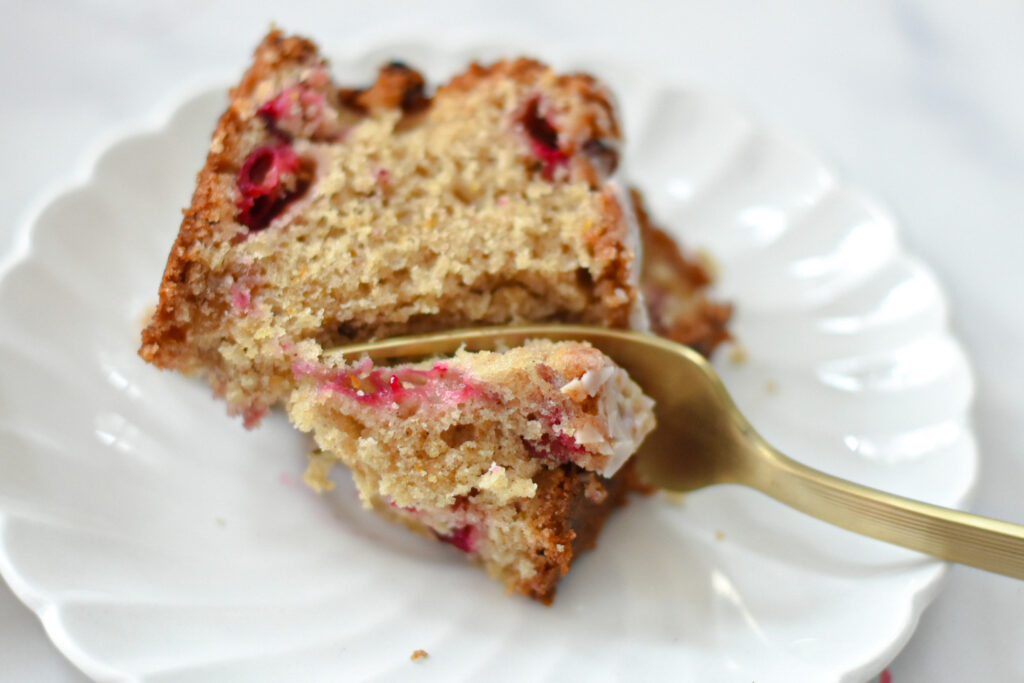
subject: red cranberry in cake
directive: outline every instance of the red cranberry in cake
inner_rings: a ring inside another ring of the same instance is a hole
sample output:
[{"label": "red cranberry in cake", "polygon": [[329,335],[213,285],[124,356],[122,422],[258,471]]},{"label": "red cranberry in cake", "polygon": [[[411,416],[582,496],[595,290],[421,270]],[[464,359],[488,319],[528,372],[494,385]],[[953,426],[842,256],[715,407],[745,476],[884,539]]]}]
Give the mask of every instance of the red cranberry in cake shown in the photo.
[{"label": "red cranberry in cake", "polygon": [[438,540],[454,547],[467,553],[475,552],[476,542],[478,531],[474,525],[464,525],[455,528],[447,534],[437,536]]},{"label": "red cranberry in cake", "polygon": [[303,167],[303,163],[290,144],[279,144],[260,147],[247,156],[238,175],[237,187],[239,196],[237,204],[239,211],[238,222],[254,230],[264,229],[279,214],[290,201],[303,193],[308,185],[308,174]]},{"label": "red cranberry in cake", "polygon": [[521,124],[527,137],[532,155],[540,162],[540,172],[545,179],[550,181],[555,179],[556,172],[562,171],[567,172],[569,156],[559,145],[558,132],[552,124],[540,111],[540,98],[536,97],[529,101],[522,115]]},{"label": "red cranberry in cake", "polygon": [[405,406],[417,407],[425,401],[437,406],[449,404],[456,405],[474,397],[481,391],[461,370],[451,368],[447,362],[438,362],[427,368],[400,367],[395,369],[376,367],[368,360],[351,367],[335,371],[325,369],[322,365],[306,362],[296,363],[292,368],[297,378],[315,377],[323,389],[346,395],[361,404],[383,410],[401,410]]},{"label": "red cranberry in cake", "polygon": [[586,452],[580,443],[566,434],[560,434],[554,437],[548,434],[537,440],[524,439],[523,443],[531,457],[547,459],[559,463],[572,462],[574,456],[582,455]]},{"label": "red cranberry in cake", "polygon": [[[393,367],[376,367],[368,360],[349,365],[330,360],[295,367],[300,385],[289,401],[289,415],[298,428],[312,433],[318,446],[306,478],[318,489],[331,487],[325,472],[337,461],[350,467],[365,504],[471,556],[511,589],[547,600],[581,546],[575,540],[584,527],[598,526],[620,500],[629,478],[628,460],[654,425],[652,402],[624,372],[596,349],[581,343],[537,341],[503,352],[460,353],[443,361]],[[608,490],[621,492],[608,501]]]}]

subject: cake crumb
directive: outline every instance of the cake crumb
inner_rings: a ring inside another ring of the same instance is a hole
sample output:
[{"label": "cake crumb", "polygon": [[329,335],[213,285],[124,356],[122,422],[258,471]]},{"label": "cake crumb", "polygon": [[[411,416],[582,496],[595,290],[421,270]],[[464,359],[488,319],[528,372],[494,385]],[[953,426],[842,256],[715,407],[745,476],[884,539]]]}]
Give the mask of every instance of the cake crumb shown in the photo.
[{"label": "cake crumb", "polygon": [[493,462],[487,471],[478,479],[476,487],[482,491],[488,491],[494,495],[501,504],[505,504],[513,498],[532,498],[536,494],[537,486],[532,480],[519,477],[510,480],[505,467]]},{"label": "cake crumb", "polygon": [[695,253],[697,260],[713,280],[718,280],[721,269],[720,265],[711,252],[705,249],[697,249]]},{"label": "cake crumb", "polygon": [[226,526],[226,520],[222,517],[217,517],[216,520],[215,520],[218,526],[222,527]]},{"label": "cake crumb", "polygon": [[310,453],[307,468],[303,476],[303,481],[310,487],[318,493],[322,493],[332,491],[335,485],[329,478],[330,472],[335,460],[330,455],[325,453],[321,449],[317,449]]},{"label": "cake crumb", "polygon": [[157,309],[157,303],[151,303],[142,310],[137,320],[138,326],[139,333],[149,325]]},{"label": "cake crumb", "polygon": [[411,654],[410,659],[412,661],[416,661],[424,659],[429,656],[428,652],[422,649],[417,649]]},{"label": "cake crumb", "polygon": [[663,496],[667,502],[677,505],[682,505],[685,501],[688,494],[684,492],[670,491],[663,491]]},{"label": "cake crumb", "polygon": [[746,347],[739,343],[735,343],[730,350],[729,357],[730,362],[735,365],[742,365],[748,362],[749,358],[749,353]]},{"label": "cake crumb", "polygon": [[591,478],[587,483],[584,490],[585,497],[594,504],[602,504],[607,497],[608,493],[606,488],[595,478]]},{"label": "cake crumb", "polygon": [[764,387],[764,391],[769,394],[774,395],[779,393],[779,385],[777,381],[770,379],[765,381]]},{"label": "cake crumb", "polygon": [[715,538],[717,541],[721,541],[725,539],[725,535],[723,531],[719,530],[715,530]]}]

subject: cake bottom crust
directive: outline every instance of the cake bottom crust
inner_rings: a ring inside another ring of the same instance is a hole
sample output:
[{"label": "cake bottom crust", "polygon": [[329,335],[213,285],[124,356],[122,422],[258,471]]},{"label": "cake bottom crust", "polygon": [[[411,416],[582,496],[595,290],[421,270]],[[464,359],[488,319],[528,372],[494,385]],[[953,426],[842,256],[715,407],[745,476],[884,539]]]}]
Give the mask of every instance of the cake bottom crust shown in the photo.
[{"label": "cake bottom crust", "polygon": [[535,478],[538,488],[537,493],[524,510],[545,540],[544,544],[535,549],[534,575],[515,586],[518,591],[549,605],[553,600],[558,582],[568,572],[573,561],[582,553],[595,547],[597,538],[610,514],[617,508],[626,504],[630,492],[650,493],[651,489],[637,478],[632,459],[611,478],[604,478],[571,464],[552,469],[546,469]]}]

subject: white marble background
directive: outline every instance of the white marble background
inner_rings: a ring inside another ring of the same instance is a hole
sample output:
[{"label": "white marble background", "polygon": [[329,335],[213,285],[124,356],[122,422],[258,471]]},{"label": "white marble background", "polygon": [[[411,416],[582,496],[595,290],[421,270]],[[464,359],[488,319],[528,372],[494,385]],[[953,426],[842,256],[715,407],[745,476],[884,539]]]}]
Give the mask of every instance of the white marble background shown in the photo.
[{"label": "white marble background", "polygon": [[[519,0],[513,3],[387,1],[247,3],[189,0],[144,3],[133,0],[57,0],[40,4],[5,0],[0,25],[0,213],[0,255],[11,248],[15,226],[50,183],[67,176],[102,134],[150,113],[166,95],[202,73],[239,69],[271,20],[335,46],[379,36],[481,31],[533,46],[556,42],[584,53],[628,60],[662,77],[711,87],[740,101],[768,124],[801,134],[848,177],[886,201],[901,219],[905,243],[935,267],[950,294],[954,327],[970,353],[979,383],[975,415],[984,466],[974,510],[1024,523],[1024,100],[1024,3],[956,0],[829,3],[812,0],[773,2],[623,2]],[[956,566],[939,598],[923,615],[918,632],[890,667],[894,683],[949,681],[1024,681],[1024,583]],[[50,646],[35,618],[0,584],[0,681],[82,681],[82,677]]]}]

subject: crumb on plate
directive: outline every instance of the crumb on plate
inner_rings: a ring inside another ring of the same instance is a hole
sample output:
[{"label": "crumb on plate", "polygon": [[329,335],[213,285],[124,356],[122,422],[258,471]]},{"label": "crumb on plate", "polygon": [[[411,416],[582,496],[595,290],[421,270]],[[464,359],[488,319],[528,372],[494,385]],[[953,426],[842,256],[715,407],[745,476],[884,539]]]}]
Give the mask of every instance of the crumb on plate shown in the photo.
[{"label": "crumb on plate", "polygon": [[749,353],[746,347],[739,343],[735,343],[731,349],[728,357],[731,363],[735,365],[744,365],[749,359]]},{"label": "crumb on plate", "polygon": [[668,490],[662,492],[664,499],[668,502],[675,505],[683,505],[688,494],[686,492],[666,491]]}]

